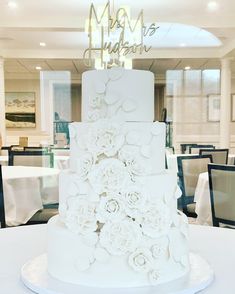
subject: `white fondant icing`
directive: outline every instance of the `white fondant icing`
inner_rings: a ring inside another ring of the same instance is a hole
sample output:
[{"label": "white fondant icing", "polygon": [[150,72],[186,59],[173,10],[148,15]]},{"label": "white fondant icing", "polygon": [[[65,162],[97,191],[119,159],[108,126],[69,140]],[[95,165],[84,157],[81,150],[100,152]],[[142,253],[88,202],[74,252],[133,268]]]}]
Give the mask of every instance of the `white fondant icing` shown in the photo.
[{"label": "white fondant icing", "polygon": [[99,262],[103,263],[107,263],[109,261],[110,257],[109,253],[104,249],[102,248],[96,248],[94,254],[95,259]]},{"label": "white fondant icing", "polygon": [[108,94],[110,95],[106,95],[104,98],[104,100],[107,104],[108,105],[112,105],[116,103],[119,99],[117,95],[113,94]]},{"label": "white fondant icing", "polygon": [[137,105],[136,104],[133,100],[134,99],[125,99],[125,100],[122,105],[122,107],[125,112],[129,112],[133,111],[137,109]]},{"label": "white fondant icing", "polygon": [[114,81],[120,79],[123,75],[125,71],[123,68],[114,68],[110,69],[108,72],[107,70],[108,76],[110,79],[110,80]]},{"label": "white fondant icing", "polygon": [[113,69],[102,71],[91,71],[83,75],[83,107],[82,111],[83,119],[93,121],[93,123],[72,123],[70,127],[71,137],[71,160],[70,164],[72,171],[63,171],[60,176],[60,204],[59,209],[60,215],[51,219],[48,224],[48,270],[51,275],[63,281],[83,285],[102,287],[133,287],[151,285],[155,285],[173,280],[182,276],[189,270],[188,251],[188,230],[187,217],[177,210],[177,199],[180,193],[177,187],[177,174],[164,171],[165,163],[165,124],[157,122],[150,122],[153,118],[153,74],[142,71],[129,71],[122,69]]},{"label": "white fondant icing", "polygon": [[[100,117],[96,113],[91,116],[90,111],[94,109],[89,104],[90,97],[95,97],[97,93],[101,94],[105,93],[107,99],[107,110],[103,104],[101,108],[105,108],[105,114],[101,117],[112,118],[117,109],[116,105],[120,100],[122,107],[118,112],[122,114],[124,121],[145,121],[152,122],[154,119],[154,75],[150,72],[139,70],[126,70],[118,68],[120,69],[104,70],[101,71],[93,70],[85,72],[82,77],[82,121],[93,121],[100,119]],[[109,78],[105,84],[104,82],[108,74]],[[125,101],[131,99],[132,102],[125,103]],[[106,101],[105,97],[103,101]]]}]

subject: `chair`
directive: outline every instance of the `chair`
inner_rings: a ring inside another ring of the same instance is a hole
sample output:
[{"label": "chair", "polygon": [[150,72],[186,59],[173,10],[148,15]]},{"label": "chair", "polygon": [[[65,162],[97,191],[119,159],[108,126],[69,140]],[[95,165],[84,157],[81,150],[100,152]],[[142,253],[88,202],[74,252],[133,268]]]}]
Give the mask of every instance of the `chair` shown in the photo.
[{"label": "chair", "polygon": [[48,147],[32,146],[31,147],[29,146],[25,147],[24,146],[24,151],[43,151],[47,153],[48,151]]},{"label": "chair", "polygon": [[53,147],[50,149],[52,153],[56,156],[69,156],[70,152],[70,148],[53,148]]},{"label": "chair", "polygon": [[37,211],[32,217],[26,224],[27,225],[40,224],[47,223],[50,218],[58,214],[58,204],[53,204],[49,205],[45,205],[42,210]]},{"label": "chair", "polygon": [[185,144],[180,144],[181,148],[181,153],[184,154],[189,154],[189,148],[191,147],[195,147],[198,145],[194,143],[183,143]]},{"label": "chair", "polygon": [[211,145],[197,145],[195,146],[189,147],[189,154],[199,154],[201,148],[202,149],[215,149],[215,146]]},{"label": "chair", "polygon": [[219,227],[221,223],[226,225],[235,226],[235,166],[209,164],[208,167],[209,179],[210,195],[212,216],[213,226]]},{"label": "chair", "polygon": [[5,156],[9,156],[8,155],[9,150],[11,150],[11,146],[2,146],[1,149],[1,155]]},{"label": "chair", "polygon": [[54,157],[53,153],[48,153],[41,151],[11,151],[10,149],[9,154],[9,158],[8,165],[11,166],[25,166],[44,167],[48,167],[52,168],[54,165]]},{"label": "chair", "polygon": [[182,191],[181,202],[183,211],[187,216],[192,217],[197,217],[195,210],[194,195],[198,180],[199,173],[207,172],[208,164],[212,162],[212,155],[196,155],[194,156],[178,156],[177,159],[178,167],[179,185]]},{"label": "chair", "polygon": [[199,154],[200,155],[212,155],[212,162],[216,164],[227,164],[228,160],[228,157],[229,149],[200,149]]},{"label": "chair", "polygon": [[3,185],[2,172],[2,168],[0,164],[0,224],[1,224],[0,228],[5,228],[6,226],[5,213],[4,202]]}]

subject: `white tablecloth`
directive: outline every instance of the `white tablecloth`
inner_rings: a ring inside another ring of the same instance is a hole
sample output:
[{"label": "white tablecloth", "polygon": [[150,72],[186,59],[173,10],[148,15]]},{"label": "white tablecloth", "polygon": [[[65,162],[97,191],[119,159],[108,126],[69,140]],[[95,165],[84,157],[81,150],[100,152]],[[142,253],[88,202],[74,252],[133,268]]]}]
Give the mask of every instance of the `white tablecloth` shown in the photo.
[{"label": "white tablecloth", "polygon": [[8,156],[3,156],[5,155],[1,156],[0,157],[0,164],[4,166],[7,166],[8,164]]},{"label": "white tablecloth", "polygon": [[[170,154],[166,156],[167,158],[168,169],[174,170],[174,171],[178,172],[177,157],[180,156],[193,156],[197,154]],[[228,159],[228,163],[229,165],[233,165],[234,163],[235,158],[235,154],[229,154]]]},{"label": "white tablecloth", "polygon": [[[37,225],[33,226],[27,226],[0,230],[0,293],[5,294],[32,294],[22,283],[20,279],[20,272],[21,266],[29,260],[45,252],[46,250],[46,225]],[[207,294],[235,294],[234,277],[235,253],[234,247],[235,241],[235,231],[233,230],[219,228],[190,225],[190,250],[199,254],[209,262],[214,270],[215,274],[215,279],[209,287],[200,293]],[[97,289],[97,294],[102,294],[102,289]],[[156,294],[154,290],[148,294]]]},{"label": "white tablecloth", "polygon": [[196,188],[194,198],[195,203],[196,201],[196,205],[195,210],[198,216],[197,217],[196,221],[198,224],[205,225],[212,225],[211,205],[210,198],[209,181],[207,172],[199,174],[198,182]]},{"label": "white tablecloth", "polygon": [[6,219],[7,225],[12,226],[26,223],[38,210],[42,209],[43,204],[58,203],[58,177],[60,170],[51,168],[33,167],[9,166],[2,166],[3,181],[4,195]]},{"label": "white tablecloth", "polygon": [[[55,155],[54,158],[54,168],[61,169],[59,170],[68,169],[69,167],[69,158],[71,157],[67,156],[63,156],[59,155],[60,156]],[[0,164],[4,166],[7,166],[8,164],[8,156],[0,156]]]},{"label": "white tablecloth", "polygon": [[55,155],[54,158],[54,168],[60,169],[61,170],[68,169],[69,167],[69,161],[70,157],[68,156],[64,156],[60,155],[60,156]]}]

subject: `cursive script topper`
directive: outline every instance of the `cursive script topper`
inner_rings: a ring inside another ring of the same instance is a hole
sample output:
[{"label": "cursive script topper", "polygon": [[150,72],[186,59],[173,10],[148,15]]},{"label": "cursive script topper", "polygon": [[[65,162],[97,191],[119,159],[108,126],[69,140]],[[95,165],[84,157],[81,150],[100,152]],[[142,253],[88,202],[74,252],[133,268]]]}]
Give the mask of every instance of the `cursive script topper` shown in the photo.
[{"label": "cursive script topper", "polygon": [[127,55],[138,53],[149,52],[152,46],[146,46],[144,43],[144,37],[149,36],[153,36],[156,32],[158,28],[155,23],[151,23],[148,27],[144,23],[144,19],[143,10],[141,10],[136,20],[131,20],[130,16],[126,8],[122,7],[115,12],[111,12],[110,2],[108,1],[104,7],[97,12],[93,4],[91,4],[89,12],[89,17],[87,25],[87,29],[89,40],[89,47],[84,52],[83,57],[84,61],[87,66],[92,66],[92,59],[100,59],[101,67],[106,68],[111,64],[121,65],[121,61],[124,60]]}]

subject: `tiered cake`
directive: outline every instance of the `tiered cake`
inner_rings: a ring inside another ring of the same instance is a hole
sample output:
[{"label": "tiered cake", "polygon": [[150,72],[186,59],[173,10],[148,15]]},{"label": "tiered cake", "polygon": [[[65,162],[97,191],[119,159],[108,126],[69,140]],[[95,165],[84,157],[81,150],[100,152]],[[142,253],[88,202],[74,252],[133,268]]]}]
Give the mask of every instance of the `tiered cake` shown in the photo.
[{"label": "tiered cake", "polygon": [[65,282],[98,287],[136,287],[152,285],[168,282],[183,276],[189,271],[188,244],[187,246],[188,230],[187,217],[177,210],[177,199],[180,195],[177,185],[176,174],[165,170],[165,124],[157,122],[153,123],[154,101],[154,77],[152,73],[144,71],[116,69],[97,71],[88,71],[82,75],[82,123],[74,123],[70,124],[71,150],[71,170],[60,175],[60,200],[59,215],[51,219],[48,224],[48,271],[54,277]]}]

